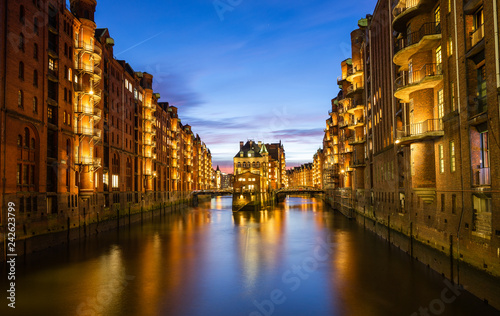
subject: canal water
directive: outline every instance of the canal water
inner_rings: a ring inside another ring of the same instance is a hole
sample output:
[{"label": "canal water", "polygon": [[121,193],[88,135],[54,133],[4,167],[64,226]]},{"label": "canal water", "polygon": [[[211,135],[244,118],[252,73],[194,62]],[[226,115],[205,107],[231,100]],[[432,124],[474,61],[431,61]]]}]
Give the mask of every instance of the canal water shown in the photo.
[{"label": "canal water", "polygon": [[231,197],[218,197],[196,208],[160,217],[91,238],[17,259],[16,311],[7,308],[7,278],[4,264],[1,283],[4,290],[0,315],[155,315],[202,316],[246,315],[250,316],[295,315],[319,316],[324,315],[498,315],[498,312],[464,290],[456,288],[425,266],[410,259],[407,255],[357,224],[330,210],[320,200],[291,197],[272,210],[232,213]]}]

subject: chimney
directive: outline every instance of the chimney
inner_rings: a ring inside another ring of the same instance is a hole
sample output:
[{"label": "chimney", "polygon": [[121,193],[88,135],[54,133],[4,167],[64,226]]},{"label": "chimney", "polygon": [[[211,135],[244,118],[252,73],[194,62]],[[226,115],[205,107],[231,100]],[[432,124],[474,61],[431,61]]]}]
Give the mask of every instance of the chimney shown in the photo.
[{"label": "chimney", "polygon": [[240,141],[240,150],[243,148],[244,144],[244,142],[242,141]]},{"label": "chimney", "polygon": [[262,146],[262,141],[258,141],[259,148],[260,147]]}]

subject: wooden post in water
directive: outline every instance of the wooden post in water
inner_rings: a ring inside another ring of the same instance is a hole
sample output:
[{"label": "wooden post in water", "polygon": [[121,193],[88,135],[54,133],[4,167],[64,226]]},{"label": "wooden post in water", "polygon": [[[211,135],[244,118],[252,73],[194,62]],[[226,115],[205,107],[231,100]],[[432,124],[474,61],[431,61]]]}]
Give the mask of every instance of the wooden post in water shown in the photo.
[{"label": "wooden post in water", "polygon": [[412,259],[413,257],[413,222],[411,222],[410,225],[410,255]]},{"label": "wooden post in water", "polygon": [[67,217],[67,240],[69,243],[70,237],[70,217]]},{"label": "wooden post in water", "polygon": [[454,279],[453,262],[453,236],[454,235],[450,234],[450,268],[450,278],[452,283],[454,283]]},{"label": "wooden post in water", "polygon": [[390,238],[391,240],[390,235],[390,215],[388,215],[388,223],[387,227],[388,231],[388,240],[390,244]]}]

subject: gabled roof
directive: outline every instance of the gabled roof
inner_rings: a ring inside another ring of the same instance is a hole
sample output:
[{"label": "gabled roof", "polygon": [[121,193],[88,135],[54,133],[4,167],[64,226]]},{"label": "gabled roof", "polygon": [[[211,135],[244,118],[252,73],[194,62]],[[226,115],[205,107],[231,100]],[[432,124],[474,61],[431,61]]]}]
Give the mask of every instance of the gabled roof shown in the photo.
[{"label": "gabled roof", "polygon": [[[248,153],[250,152],[253,154],[252,157],[262,157],[263,153],[267,153],[267,149],[261,154],[261,149],[258,144],[253,141],[250,140],[246,142],[246,143],[238,152],[235,156],[235,158],[236,158],[240,157],[240,153],[243,152],[243,157],[248,157]],[[261,147],[266,147],[264,146],[263,146]]]}]

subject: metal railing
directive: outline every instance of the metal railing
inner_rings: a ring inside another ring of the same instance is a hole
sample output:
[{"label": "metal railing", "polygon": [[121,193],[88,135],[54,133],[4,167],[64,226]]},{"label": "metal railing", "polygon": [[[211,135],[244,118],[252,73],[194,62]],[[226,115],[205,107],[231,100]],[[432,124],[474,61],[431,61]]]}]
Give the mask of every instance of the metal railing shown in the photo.
[{"label": "metal railing", "polygon": [[83,50],[89,52],[95,53],[99,55],[100,55],[102,51],[98,46],[85,42],[81,42],[75,41],[75,48],[78,50]]},{"label": "metal railing", "polygon": [[404,71],[401,76],[400,76],[395,80],[395,84],[396,90],[405,86],[417,84],[424,80],[426,78],[439,75],[442,75],[442,63],[437,64],[433,63],[423,65],[420,69],[410,72]]},{"label": "metal railing", "polygon": [[100,166],[101,164],[101,158],[87,157],[83,157],[76,155],[75,158],[75,164],[88,165]]},{"label": "metal railing", "polygon": [[473,47],[478,43],[484,38],[484,24],[482,24],[476,29],[470,33],[470,45],[469,49]]},{"label": "metal railing", "polygon": [[400,130],[398,134],[398,138],[405,137],[416,136],[431,132],[439,131],[443,131],[442,119],[430,119],[417,123],[407,125],[403,127],[403,130]]},{"label": "metal railing", "polygon": [[480,168],[473,168],[473,183],[475,186],[490,185],[491,185],[490,170],[490,168],[484,168],[478,167]]},{"label": "metal railing", "polygon": [[407,10],[417,6],[421,1],[422,0],[400,0],[392,12],[393,16],[396,17],[398,16]]},{"label": "metal railing", "polygon": [[81,127],[75,126],[74,131],[75,134],[77,134],[95,137],[96,138],[101,138],[101,130],[92,128],[93,127]]},{"label": "metal railing", "polygon": [[407,34],[398,39],[395,40],[395,54],[402,49],[407,47],[419,43],[422,38],[426,36],[431,35],[441,34],[441,27],[440,23],[433,22],[429,22],[422,25],[419,30]]},{"label": "metal railing", "polygon": [[350,85],[347,89],[346,93],[348,94],[360,89],[363,89],[364,87],[362,83],[353,83],[355,84]]}]

